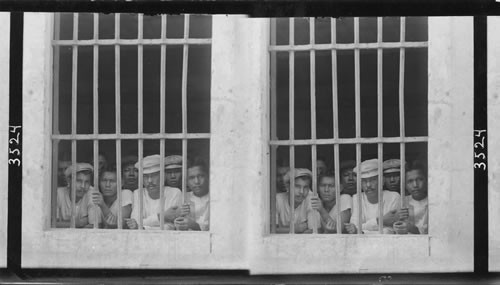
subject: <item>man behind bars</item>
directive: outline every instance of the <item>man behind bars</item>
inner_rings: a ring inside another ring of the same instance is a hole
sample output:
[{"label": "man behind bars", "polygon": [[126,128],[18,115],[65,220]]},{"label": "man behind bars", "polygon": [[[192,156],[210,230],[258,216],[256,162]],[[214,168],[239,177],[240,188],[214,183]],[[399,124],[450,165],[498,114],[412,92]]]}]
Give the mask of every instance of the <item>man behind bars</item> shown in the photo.
[{"label": "man behind bars", "polygon": [[[291,171],[288,172],[285,179],[294,184],[294,200],[293,205],[290,205],[290,193],[292,190],[292,185],[289,186],[290,192],[278,193],[276,197],[276,201],[277,233],[289,233],[290,229],[290,223],[293,221],[295,233],[311,233],[314,227],[318,228],[321,227],[319,213],[312,209],[310,199],[312,195],[311,189],[312,181],[312,172],[308,169],[296,168],[294,172],[294,176],[291,180]],[[294,206],[294,216],[292,221],[291,212],[291,207]]]},{"label": "man behind bars", "polygon": [[357,193],[357,186],[356,188],[357,182],[357,178],[356,173],[352,169],[356,166],[356,162],[353,160],[346,160],[340,162],[340,170],[341,192],[343,194],[347,194],[351,196]]},{"label": "man behind bars", "polygon": [[[166,230],[175,230],[173,222],[175,218],[176,209],[181,205],[182,194],[180,190],[176,188],[165,186],[163,181],[160,181],[160,162],[161,158],[158,154],[144,157],[142,161],[143,173],[143,186],[142,197],[143,201],[141,214],[140,196],[142,192],[138,189],[134,191],[134,195],[131,218],[125,220],[129,229],[138,229],[138,224],[141,216],[144,229],[158,229],[160,226],[160,219],[163,218],[165,223],[164,224]],[[164,191],[164,205],[160,205],[160,191]],[[134,165],[137,168],[141,167],[138,162]],[[161,218],[161,209],[164,215]]]},{"label": "man behind bars", "polygon": [[[120,189],[121,195],[121,206],[119,203],[118,195],[117,174],[114,168],[109,167],[102,170],[99,177],[99,192],[95,191],[91,193],[92,202],[100,208],[102,213],[103,228],[117,228],[119,223],[123,224],[124,219],[129,218],[131,213],[132,208],[133,194],[131,190],[125,189]],[[118,220],[120,210],[122,213],[122,219]]]},{"label": "man behind bars", "polygon": [[426,168],[422,162],[418,161],[415,161],[410,164],[406,172],[406,189],[411,194],[405,197],[405,205],[408,205],[409,211],[409,216],[406,225],[407,232],[413,234],[428,234],[428,196]]},{"label": "man behind bars", "polygon": [[165,185],[171,187],[182,189],[182,156],[178,155],[171,155],[166,157],[165,158]]},{"label": "man behind bars", "polygon": [[[377,159],[371,159],[362,162],[360,166],[354,168],[354,172],[361,174],[361,187],[363,191],[361,194],[361,205],[359,204],[357,193],[353,197],[353,205],[350,223],[346,225],[346,232],[353,234],[358,232],[358,228],[359,208],[361,208],[361,221],[362,233],[378,233],[379,227],[379,215],[378,161]],[[382,213],[383,231],[384,234],[391,234],[395,232],[392,229],[395,222],[408,218],[408,209],[400,210],[400,197],[399,193],[383,190],[383,209]]]},{"label": "man behind bars", "polygon": [[337,208],[340,208],[340,219],[342,232],[346,232],[344,224],[348,223],[351,215],[352,201],[352,197],[347,194],[340,194],[340,203],[337,203],[336,196],[335,175],[331,172],[327,172],[319,176],[318,181],[318,190],[319,198],[312,196],[310,199],[312,208],[320,213],[321,221],[321,228],[323,233],[337,233]]},{"label": "man behind bars", "polygon": [[[57,190],[57,210],[56,219],[57,217],[56,227],[70,227],[71,215],[75,214],[75,228],[93,228],[96,222],[100,228],[102,214],[100,208],[93,203],[90,197],[91,194],[94,190],[91,185],[93,178],[93,167],[87,163],[77,163],[66,168],[65,172],[66,180],[69,186],[63,187],[59,187]],[[75,213],[72,212],[71,188],[72,184],[72,177],[73,169],[75,169],[76,176],[75,193]]]},{"label": "man behind bars", "polygon": [[[388,190],[389,191],[400,193],[401,185],[401,178],[400,173],[401,161],[398,159],[388,159],[383,162],[384,188]],[[405,165],[402,166],[405,167]]]},{"label": "man behind bars", "polygon": [[122,180],[122,189],[127,189],[133,191],[138,188],[138,170],[135,166],[138,160],[136,155],[128,155],[123,157],[121,162]]},{"label": "man behind bars", "polygon": [[209,231],[210,202],[209,197],[209,176],[205,162],[199,158],[197,158],[187,167],[187,185],[190,190],[187,194],[186,200],[187,204],[183,205],[181,210],[181,214],[175,219],[174,223],[177,230],[182,230]]}]

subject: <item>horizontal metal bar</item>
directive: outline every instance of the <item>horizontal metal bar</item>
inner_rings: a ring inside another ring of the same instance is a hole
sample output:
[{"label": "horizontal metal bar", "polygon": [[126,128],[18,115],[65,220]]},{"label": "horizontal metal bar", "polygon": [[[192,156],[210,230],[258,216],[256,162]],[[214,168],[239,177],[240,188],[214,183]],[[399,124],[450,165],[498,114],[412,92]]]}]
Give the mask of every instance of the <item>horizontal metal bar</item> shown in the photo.
[{"label": "horizontal metal bar", "polygon": [[87,46],[100,45],[104,46],[113,45],[129,45],[133,46],[142,45],[182,45],[186,44],[191,45],[209,45],[212,43],[212,39],[186,39],[181,38],[177,39],[105,39],[73,40],[53,40],[51,45],[58,46]]},{"label": "horizontal metal bar", "polygon": [[337,43],[333,44],[317,44],[291,45],[284,45],[270,46],[269,49],[271,51],[291,51],[330,50],[342,50],[365,49],[388,49],[411,48],[424,48],[428,47],[428,42],[387,42],[379,43],[375,42],[373,43],[357,43],[341,44]]},{"label": "horizontal metal bar", "polygon": [[124,140],[135,139],[191,139],[210,139],[210,133],[195,133],[191,134],[189,133],[185,134],[179,133],[168,133],[163,134],[159,133],[149,134],[141,133],[143,134],[73,134],[75,135],[67,134],[53,134],[51,139],[64,140],[73,140],[71,139],[80,140],[92,140],[96,139],[105,140],[113,140],[120,139]]},{"label": "horizontal metal bar", "polygon": [[386,137],[380,138],[376,137],[372,138],[351,138],[329,139],[322,139],[288,140],[278,140],[270,141],[270,145],[287,146],[292,145],[296,146],[301,145],[318,145],[341,144],[351,144],[362,143],[366,144],[385,143],[399,143],[428,142],[428,136],[422,136],[420,137]]}]

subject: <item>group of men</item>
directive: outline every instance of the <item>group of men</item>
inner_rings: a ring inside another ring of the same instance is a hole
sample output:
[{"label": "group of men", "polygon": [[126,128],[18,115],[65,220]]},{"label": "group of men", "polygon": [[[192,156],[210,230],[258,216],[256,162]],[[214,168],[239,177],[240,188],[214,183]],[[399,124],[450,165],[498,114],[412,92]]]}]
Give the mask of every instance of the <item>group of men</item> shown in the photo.
[{"label": "group of men", "polygon": [[[336,233],[337,229],[341,229],[342,233],[356,234],[361,233],[367,234],[380,232],[380,227],[383,234],[428,234],[428,207],[426,166],[421,162],[416,160],[411,163],[401,165],[400,159],[390,159],[383,162],[383,176],[381,197],[383,201],[382,216],[379,216],[379,160],[371,159],[362,162],[358,167],[354,161],[344,161],[340,163],[340,201],[337,201],[335,175],[324,166],[324,161],[318,162],[317,195],[312,192],[312,173],[309,169],[299,168],[294,169],[292,178],[292,172],[289,167],[283,166],[277,167],[276,192],[276,233],[290,233],[290,222],[294,222],[294,233],[311,233],[315,229],[320,233]],[[401,166],[406,176],[403,188],[404,196],[401,200]],[[357,177],[359,173],[361,183],[359,196],[357,192]],[[290,205],[290,191],[292,187],[294,195],[293,200],[294,205]],[[294,206],[294,215],[292,221],[291,210]],[[337,226],[339,220],[341,224]]]},{"label": "group of men", "polygon": [[[208,168],[202,159],[197,158],[187,164],[186,191],[184,196],[182,190],[182,170],[183,158],[178,155],[172,155],[164,158],[164,181],[161,181],[161,156],[157,154],[143,157],[141,166],[134,155],[123,157],[121,165],[122,173],[117,175],[116,167],[108,167],[105,157],[99,161],[98,180],[98,185],[93,185],[94,170],[91,164],[79,162],[74,165],[66,162],[59,162],[59,174],[57,194],[56,227],[69,227],[74,216],[76,228],[117,228],[120,222],[124,229],[160,229],[162,223],[165,230],[190,230],[205,231],[209,230],[209,181]],[[72,191],[72,183],[75,183],[75,209],[73,213]],[[142,191],[139,190],[139,170],[142,166]],[[122,189],[118,189],[117,176],[121,175]],[[120,190],[121,199],[117,198]]]}]

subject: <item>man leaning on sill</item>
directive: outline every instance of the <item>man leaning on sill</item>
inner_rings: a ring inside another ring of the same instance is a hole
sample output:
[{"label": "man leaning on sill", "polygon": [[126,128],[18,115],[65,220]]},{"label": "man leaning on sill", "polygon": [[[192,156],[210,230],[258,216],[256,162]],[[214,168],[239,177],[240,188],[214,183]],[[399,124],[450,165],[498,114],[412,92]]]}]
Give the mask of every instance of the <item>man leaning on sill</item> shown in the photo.
[{"label": "man leaning on sill", "polygon": [[[362,162],[360,166],[354,168],[354,172],[361,174],[361,187],[363,192],[361,193],[361,204],[359,204],[358,194],[353,195],[353,205],[350,223],[345,225],[347,233],[354,234],[360,230],[366,234],[379,233],[379,192],[378,183],[379,179],[378,174],[378,159],[371,159]],[[408,213],[407,209],[400,209],[400,194],[386,190],[383,190],[382,196],[383,202],[383,210],[382,214],[383,230],[383,234],[394,234],[393,225],[394,223],[408,218]],[[361,221],[362,230],[357,228],[359,217]],[[361,206],[361,217],[359,215],[359,209]]]},{"label": "man leaning on sill", "polygon": [[[160,229],[160,219],[164,218],[164,229],[174,231],[175,227],[173,223],[176,216],[180,214],[180,209],[182,194],[179,189],[167,186],[164,186],[164,181],[160,181],[160,164],[161,158],[158,154],[144,157],[142,161],[143,173],[143,189],[142,193],[138,189],[134,191],[134,196],[131,217],[130,219],[126,219],[126,223],[129,229],[139,229],[138,221],[142,217],[143,229]],[[160,205],[160,191],[163,191],[164,197],[164,204]],[[140,197],[141,193],[143,202],[141,214]],[[137,168],[141,167],[137,162],[135,166]],[[160,216],[163,208],[163,217]]]},{"label": "man leaning on sill", "polygon": [[187,185],[190,190],[186,195],[186,204],[182,206],[181,215],[175,219],[174,223],[177,230],[182,230],[209,231],[210,202],[209,197],[209,173],[205,162],[200,159],[195,159],[194,162],[189,165],[187,169]]}]

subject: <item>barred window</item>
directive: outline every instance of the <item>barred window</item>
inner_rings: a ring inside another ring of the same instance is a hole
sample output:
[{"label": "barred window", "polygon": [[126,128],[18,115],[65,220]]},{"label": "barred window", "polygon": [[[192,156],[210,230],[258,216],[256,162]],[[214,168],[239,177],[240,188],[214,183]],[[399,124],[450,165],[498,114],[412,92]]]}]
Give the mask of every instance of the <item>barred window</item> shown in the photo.
[{"label": "barred window", "polygon": [[269,51],[271,59],[270,122],[271,169],[270,218],[271,233],[371,233],[428,234],[427,185],[427,145],[428,137],[427,83],[427,17],[389,18],[308,18],[276,19],[272,21]]},{"label": "barred window", "polygon": [[[200,15],[175,15],[147,16],[140,14],[78,14],[64,13],[55,16],[53,43],[53,82],[52,175],[52,227],[155,229],[184,230],[188,229],[209,230],[208,168],[209,164],[210,127],[211,17]],[[197,225],[187,226],[189,218],[195,221]]]}]

